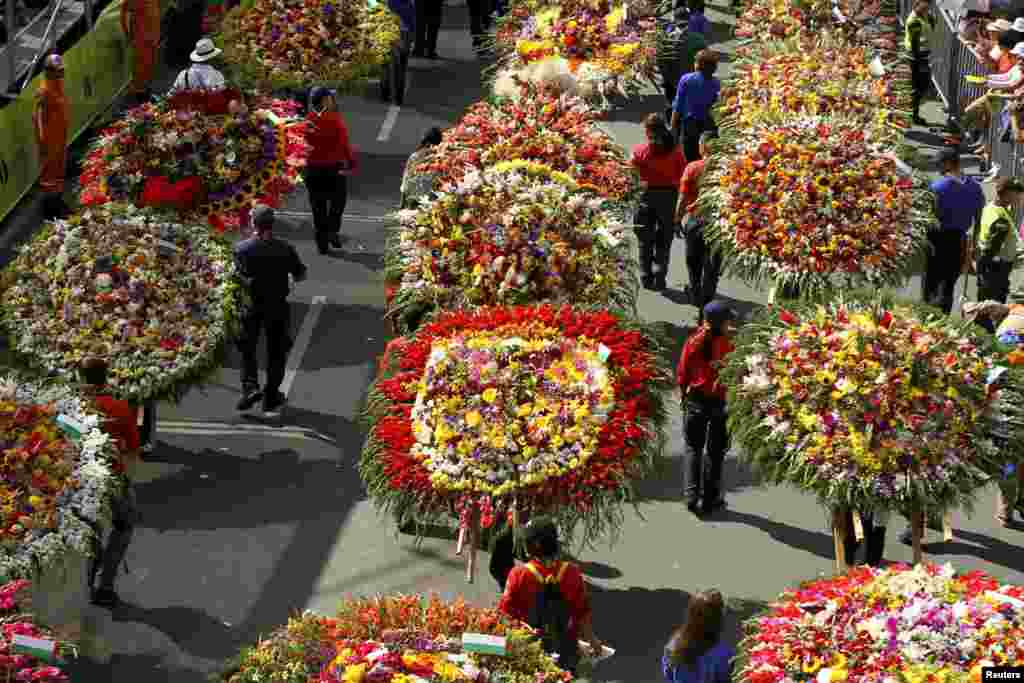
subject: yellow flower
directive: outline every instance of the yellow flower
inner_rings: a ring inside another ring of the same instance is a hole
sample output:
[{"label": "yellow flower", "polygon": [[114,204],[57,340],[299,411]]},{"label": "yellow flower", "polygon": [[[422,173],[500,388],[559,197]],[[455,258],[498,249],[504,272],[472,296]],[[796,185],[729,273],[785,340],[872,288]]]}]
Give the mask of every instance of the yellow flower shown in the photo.
[{"label": "yellow flower", "polygon": [[364,681],[367,669],[367,664],[358,664],[346,667],[342,680],[342,683],[361,683]]},{"label": "yellow flower", "polygon": [[640,48],[640,43],[628,43],[626,44],[620,44],[614,45],[609,48],[609,54],[615,57],[623,58],[627,58]]},{"label": "yellow flower", "polygon": [[520,417],[524,417],[528,416],[532,413],[533,407],[530,403],[526,403],[518,406],[517,411],[517,415]]},{"label": "yellow flower", "polygon": [[485,390],[483,394],[483,399],[488,403],[494,403],[497,398],[498,394],[497,390],[493,387]]},{"label": "yellow flower", "polygon": [[[465,417],[466,422],[468,426],[476,428],[480,423],[482,418],[479,412],[475,410],[472,410],[467,413]],[[493,389],[488,390],[493,392]]]}]

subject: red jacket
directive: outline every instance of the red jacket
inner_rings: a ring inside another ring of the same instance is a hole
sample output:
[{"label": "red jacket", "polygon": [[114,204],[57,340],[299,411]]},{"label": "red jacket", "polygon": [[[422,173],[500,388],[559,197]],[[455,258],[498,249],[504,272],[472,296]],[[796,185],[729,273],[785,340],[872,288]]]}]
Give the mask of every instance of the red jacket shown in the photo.
[{"label": "red jacket", "polygon": [[[559,586],[561,593],[569,607],[571,618],[569,628],[571,638],[578,639],[581,625],[587,622],[591,616],[591,605],[582,573],[576,565],[559,561],[547,567],[536,561],[531,561],[533,568],[546,578],[557,574],[563,564],[566,565]],[[505,591],[499,601],[498,610],[511,617],[526,622],[534,605],[542,585],[527,565],[518,565],[512,569],[507,579]]]},{"label": "red jacket", "polygon": [[137,420],[138,414],[137,409],[126,401],[117,399],[107,395],[98,395],[94,397],[95,405],[105,418],[102,430],[108,433],[117,444],[122,454],[133,451],[139,448],[141,443]]},{"label": "red jacket", "polygon": [[350,144],[347,128],[340,114],[335,111],[329,111],[322,114],[312,111],[308,114],[307,119],[311,125],[307,140],[311,147],[307,164],[311,166],[325,166],[348,163],[350,168],[354,169],[357,163],[356,156]]},{"label": "red jacket", "polygon": [[677,369],[677,382],[684,392],[688,389],[699,392],[708,398],[718,398],[724,400],[726,396],[726,389],[718,382],[718,369],[723,358],[735,348],[730,339],[720,335],[710,341],[710,363],[700,350],[711,329],[705,325],[688,339],[683,349]]},{"label": "red jacket", "polygon": [[674,189],[678,187],[686,166],[686,162],[680,147],[676,146],[668,154],[656,154],[652,143],[643,143],[634,146],[631,162],[642,180],[647,183],[649,188],[670,188]]}]

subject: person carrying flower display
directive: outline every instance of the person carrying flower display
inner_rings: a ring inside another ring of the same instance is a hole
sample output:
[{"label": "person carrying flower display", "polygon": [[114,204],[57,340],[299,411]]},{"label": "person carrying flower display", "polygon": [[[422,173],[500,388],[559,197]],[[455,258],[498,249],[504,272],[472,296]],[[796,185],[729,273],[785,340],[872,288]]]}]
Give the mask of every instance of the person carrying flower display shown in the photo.
[{"label": "person carrying flower display", "polygon": [[671,128],[675,135],[682,140],[684,155],[689,162],[699,158],[699,138],[704,131],[717,129],[711,115],[711,109],[718,100],[722,84],[714,75],[717,70],[720,56],[713,50],[703,50],[696,55],[696,71],[684,75],[679,81],[673,106]]},{"label": "person carrying flower display", "polygon": [[321,254],[327,254],[330,247],[342,248],[340,231],[348,193],[347,176],[357,168],[357,157],[350,143],[348,129],[341,115],[337,110],[333,91],[323,87],[315,87],[310,94],[310,110],[307,116],[310,127],[308,138],[311,149],[305,170],[305,180],[312,210],[317,247]]},{"label": "person carrying flower display", "polygon": [[703,312],[704,322],[685,343],[677,369],[677,381],[682,394],[681,399],[684,411],[684,435],[687,476],[684,491],[688,509],[695,514],[707,514],[726,505],[721,490],[723,462],[729,443],[727,424],[726,389],[719,381],[718,372],[723,360],[735,348],[732,341],[736,313],[723,303],[715,301],[705,305]]},{"label": "person carrying flower display", "polygon": [[923,283],[923,301],[938,307],[948,314],[952,311],[954,290],[968,254],[968,235],[973,226],[977,225],[986,201],[982,188],[978,182],[961,174],[960,154],[954,149],[947,149],[941,156],[943,176],[929,184],[935,196],[935,212],[940,226],[927,234],[932,248],[927,258]]},{"label": "person carrying flower display", "polygon": [[689,278],[689,292],[690,302],[698,308],[699,314],[698,323],[702,322],[704,307],[715,298],[722,267],[722,257],[720,252],[709,249],[704,235],[705,221],[699,213],[696,205],[700,191],[700,181],[704,171],[705,160],[710,151],[711,141],[718,138],[716,131],[707,131],[700,136],[700,158],[688,163],[680,181],[679,190],[679,198],[676,208],[675,221],[686,240],[686,259]]},{"label": "person carrying flower display", "polygon": [[137,426],[137,410],[126,401],[113,398],[107,391],[108,364],[102,358],[90,357],[84,360],[80,368],[80,376],[84,385],[83,389],[99,412],[106,417],[104,429],[117,443],[120,460],[114,464],[114,471],[124,476],[123,495],[114,497],[112,508],[112,531],[105,547],[94,558],[89,577],[91,589],[94,585],[97,573],[101,573],[99,585],[92,592],[92,604],[108,608],[116,607],[119,600],[114,588],[117,574],[133,535],[135,525],[139,519],[135,498],[127,473],[126,464],[137,455],[140,447],[140,438]]},{"label": "person carrying flower display", "polygon": [[203,38],[198,41],[194,49],[190,55],[191,65],[180,72],[170,90],[170,94],[185,90],[202,90],[207,91],[220,90],[226,88],[226,80],[222,73],[208,63],[221,54],[222,50],[216,47],[210,38]]},{"label": "person carrying flower display", "polygon": [[121,7],[121,26],[126,36],[131,40],[133,51],[133,75],[130,88],[133,95],[144,100],[148,94],[149,84],[153,79],[159,53],[161,16],[159,0],[124,0]]},{"label": "person carrying flower display", "polygon": [[686,161],[661,115],[653,113],[644,118],[644,125],[647,141],[634,147],[630,162],[639,174],[644,192],[637,215],[639,250],[643,286],[649,290],[660,291],[666,288],[671,246],[674,235],[674,212],[677,201],[679,183],[686,165]]},{"label": "person carrying flower display", "polygon": [[[977,252],[977,278],[978,300],[1005,303],[1009,294],[1011,273],[1017,258],[1017,235],[1013,227],[1013,217],[1011,212],[1024,190],[1024,184],[1014,178],[999,178],[995,183],[996,197],[983,208],[980,223]],[[995,326],[989,317],[979,318],[979,324],[990,332],[995,332]]]},{"label": "person carrying flower display", "polygon": [[440,144],[443,139],[442,129],[433,126],[425,134],[421,141],[419,146],[410,156],[405,165],[400,186],[400,205],[402,209],[412,208],[417,205],[419,198],[427,195],[432,189],[436,174],[430,173],[415,173],[414,169],[420,164],[427,160],[433,152],[433,148]]},{"label": "person carrying flower display", "polygon": [[722,640],[723,631],[724,601],[720,592],[716,590],[700,591],[689,599],[686,622],[674,632],[662,656],[662,672],[666,683],[730,683],[732,671],[732,662],[736,655],[735,649]]},{"label": "person carrying flower display", "polygon": [[67,159],[67,140],[69,120],[69,104],[64,88],[64,62],[60,55],[48,55],[44,63],[44,74],[36,94],[33,116],[35,137],[39,153],[41,171],[39,185],[44,197],[44,209],[46,217],[51,218],[61,215],[65,210],[61,196],[65,186]]},{"label": "person carrying flower display", "polygon": [[591,604],[585,581],[578,566],[558,559],[560,547],[557,529],[549,519],[539,518],[531,521],[523,530],[523,541],[530,561],[511,570],[497,610],[541,630],[545,651],[559,655],[559,667],[575,675],[580,658],[578,643],[581,639],[589,644],[593,652],[601,653],[601,643],[593,634]]},{"label": "person carrying flower display", "polygon": [[[255,236],[241,242],[234,249],[239,271],[248,287],[253,306],[244,317],[242,335],[239,344],[243,356],[242,389],[243,395],[237,406],[238,410],[248,410],[262,398],[264,413],[274,412],[282,406],[287,398],[278,391],[284,375],[288,352],[290,348],[290,311],[287,299],[289,292],[289,274],[298,283],[306,278],[307,270],[293,246],[273,236],[275,217],[273,209],[264,205],[256,205],[251,215]],[[263,391],[259,390],[257,353],[260,334],[265,331],[267,339],[267,378]]]},{"label": "person carrying flower display", "polygon": [[916,125],[927,125],[920,115],[920,106],[931,84],[931,74],[929,62],[929,52],[934,24],[930,11],[930,0],[915,0],[912,12],[908,15],[905,25],[904,47],[911,57],[911,80],[913,95],[913,120]]}]

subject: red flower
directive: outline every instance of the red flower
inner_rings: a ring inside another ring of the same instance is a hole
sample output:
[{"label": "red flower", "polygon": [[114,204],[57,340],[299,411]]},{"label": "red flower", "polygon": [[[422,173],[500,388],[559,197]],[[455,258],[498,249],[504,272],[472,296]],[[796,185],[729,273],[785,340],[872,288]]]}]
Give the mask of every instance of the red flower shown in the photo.
[{"label": "red flower", "polygon": [[791,313],[784,309],[780,308],[778,316],[780,321],[788,325],[795,325],[800,322],[798,318]]}]

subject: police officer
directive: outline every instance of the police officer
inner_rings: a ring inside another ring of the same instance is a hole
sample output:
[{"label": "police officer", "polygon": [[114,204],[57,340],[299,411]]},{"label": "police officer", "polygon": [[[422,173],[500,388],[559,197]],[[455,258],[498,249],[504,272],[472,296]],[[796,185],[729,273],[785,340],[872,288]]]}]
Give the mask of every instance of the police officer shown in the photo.
[{"label": "police officer", "polygon": [[[273,236],[275,214],[272,208],[257,204],[250,215],[256,235],[241,242],[235,246],[236,264],[251,296],[251,309],[245,314],[239,347],[243,355],[242,390],[243,395],[237,406],[238,410],[248,410],[262,399],[264,413],[275,413],[285,402],[285,397],[278,391],[284,376],[287,357],[291,344],[290,333],[290,311],[287,299],[289,292],[289,274],[298,283],[306,278],[307,269],[291,245]],[[259,390],[257,350],[260,335],[264,330],[267,338],[267,380],[263,390]]]},{"label": "police officer", "polygon": [[930,86],[931,76],[929,61],[930,45],[934,24],[929,7],[929,0],[915,0],[912,11],[908,16],[905,25],[904,47],[910,55],[911,61],[913,120],[916,125],[927,125],[920,115],[920,107],[923,99]]},{"label": "police officer", "polygon": [[[1005,303],[1009,294],[1010,278],[1017,256],[1017,235],[1013,227],[1013,208],[1019,199],[1024,186],[1019,180],[1012,178],[1000,178],[995,182],[996,198],[984,207],[981,216],[978,243],[977,272],[978,280],[978,301],[990,300]],[[992,334],[996,331],[991,318],[984,317],[978,323]]]}]

